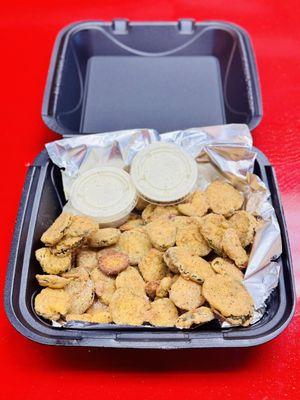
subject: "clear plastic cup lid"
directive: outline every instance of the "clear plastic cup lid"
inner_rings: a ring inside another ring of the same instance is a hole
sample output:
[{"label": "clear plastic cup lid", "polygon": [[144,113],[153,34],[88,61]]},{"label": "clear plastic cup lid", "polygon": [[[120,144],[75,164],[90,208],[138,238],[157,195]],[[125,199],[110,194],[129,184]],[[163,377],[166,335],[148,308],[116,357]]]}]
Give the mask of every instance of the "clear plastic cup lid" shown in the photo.
[{"label": "clear plastic cup lid", "polygon": [[109,223],[125,217],[131,212],[135,205],[137,200],[137,193],[129,174],[123,170],[115,167],[99,167],[87,171],[81,174],[75,181],[71,188],[70,199],[72,206],[81,213],[95,218],[98,222]]},{"label": "clear plastic cup lid", "polygon": [[149,145],[148,147],[140,151],[134,158],[132,163],[130,172],[132,180],[140,196],[151,202],[159,204],[174,204],[184,199],[194,191],[197,185],[198,175],[198,169],[196,161],[180,147],[174,144],[157,142]]}]

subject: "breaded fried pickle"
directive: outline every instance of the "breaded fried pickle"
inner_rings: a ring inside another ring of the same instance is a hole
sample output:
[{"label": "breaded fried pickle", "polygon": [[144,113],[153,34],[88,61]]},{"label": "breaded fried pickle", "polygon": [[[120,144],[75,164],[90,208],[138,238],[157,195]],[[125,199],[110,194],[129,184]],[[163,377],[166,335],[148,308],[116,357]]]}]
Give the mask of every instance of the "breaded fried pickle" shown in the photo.
[{"label": "breaded fried pickle", "polygon": [[207,187],[205,194],[208,200],[209,207],[213,212],[217,214],[221,214],[225,216],[229,216],[242,207],[244,200],[243,195],[239,192],[231,185],[225,182],[220,181],[216,180]]},{"label": "breaded fried pickle", "polygon": [[233,325],[240,325],[247,326],[250,324],[253,314],[253,301],[250,295],[242,283],[238,280],[225,275],[216,274],[216,275],[206,280],[203,285],[203,295],[210,305],[213,310]]},{"label": "breaded fried pickle", "polygon": [[193,325],[200,325],[208,322],[214,319],[215,318],[213,313],[210,308],[202,306],[196,309],[187,312],[183,314],[177,319],[175,324],[177,328],[182,329],[187,329],[189,328]]},{"label": "breaded fried pickle", "polygon": [[194,192],[194,193],[188,201],[184,203],[178,205],[178,210],[183,214],[189,216],[198,216],[200,217],[206,214],[208,210],[209,206],[209,204],[205,194],[199,190],[198,190]]},{"label": "breaded fried pickle", "polygon": [[41,238],[41,240],[45,245],[49,246],[53,246],[59,242],[62,238],[64,235],[66,230],[69,226],[71,223],[71,218],[72,218],[71,214],[63,212],[54,222],[43,234]]},{"label": "breaded fried pickle", "polygon": [[44,318],[55,321],[66,315],[69,311],[71,303],[71,300],[68,294],[63,289],[59,289],[45,288],[35,297],[34,306],[36,313]]},{"label": "breaded fried pickle", "polygon": [[122,233],[118,243],[118,247],[120,251],[128,255],[131,265],[137,265],[152,247],[150,240],[147,234],[143,232],[135,230],[131,230]]}]

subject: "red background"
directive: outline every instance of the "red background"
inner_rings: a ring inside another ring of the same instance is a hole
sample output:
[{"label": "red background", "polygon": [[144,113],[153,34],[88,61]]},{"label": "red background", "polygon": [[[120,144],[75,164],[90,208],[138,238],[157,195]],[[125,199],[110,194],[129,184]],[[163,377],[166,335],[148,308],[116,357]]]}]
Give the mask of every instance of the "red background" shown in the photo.
[{"label": "red background", "polygon": [[[276,1],[174,0],[149,1],[69,0],[12,0],[1,2],[0,15],[0,79],[1,161],[4,167],[0,168],[2,200],[1,225],[1,257],[0,280],[3,289],[10,243],[22,187],[27,166],[42,149],[45,142],[59,137],[46,128],[40,117],[42,97],[52,46],[57,32],[65,25],[75,20],[94,19],[110,20],[117,17],[124,17],[133,20],[175,20],[182,17],[192,17],[199,21],[211,19],[227,20],[239,24],[249,32],[254,44],[261,81],[264,109],[263,121],[253,133],[255,143],[269,158],[277,172],[291,243],[295,273],[299,285],[300,167],[300,94],[299,75],[300,67],[299,24],[300,10],[298,1]],[[193,399],[202,397],[206,399],[234,399],[240,397],[247,399],[298,399],[300,388],[300,347],[299,343],[300,323],[299,306],[292,322],[282,335],[271,342],[257,348],[201,351],[133,351],[47,347],[29,341],[16,332],[7,319],[1,306],[0,349],[0,398],[22,399],[52,398],[59,396],[66,398],[105,398],[118,399],[142,397],[146,399]]]}]

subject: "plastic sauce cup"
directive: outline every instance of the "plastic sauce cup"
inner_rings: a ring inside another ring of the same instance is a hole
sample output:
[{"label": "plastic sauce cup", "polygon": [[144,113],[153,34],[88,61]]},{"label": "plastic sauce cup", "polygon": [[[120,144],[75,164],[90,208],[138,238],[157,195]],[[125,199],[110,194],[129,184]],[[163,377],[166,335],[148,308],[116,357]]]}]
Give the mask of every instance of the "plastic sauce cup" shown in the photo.
[{"label": "plastic sauce cup", "polygon": [[179,146],[169,143],[158,142],[149,145],[148,147],[140,151],[133,159],[130,171],[131,177],[140,197],[151,203],[165,205],[176,204],[184,200],[196,189],[198,180],[198,169],[196,161]]},{"label": "plastic sauce cup", "polygon": [[117,226],[124,223],[135,206],[137,201],[137,192],[128,173],[119,168],[113,167],[99,167],[87,171],[83,173],[76,179],[71,188],[70,199],[71,206],[79,213],[93,217],[98,222],[102,225]]}]

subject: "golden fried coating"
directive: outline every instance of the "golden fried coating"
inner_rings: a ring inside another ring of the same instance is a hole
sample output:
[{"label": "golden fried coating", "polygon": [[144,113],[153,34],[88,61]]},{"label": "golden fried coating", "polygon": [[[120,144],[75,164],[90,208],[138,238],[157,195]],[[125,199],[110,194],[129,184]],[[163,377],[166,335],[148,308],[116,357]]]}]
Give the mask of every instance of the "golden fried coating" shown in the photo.
[{"label": "golden fried coating", "polygon": [[95,323],[103,324],[112,322],[112,319],[109,311],[107,310],[99,310],[99,311],[94,313],[94,314],[85,313],[81,314],[67,314],[66,316],[66,320],[67,322],[72,321]]},{"label": "golden fried coating", "polygon": [[113,228],[99,228],[89,235],[87,239],[88,241],[89,246],[97,248],[106,247],[116,244],[118,242],[121,233],[119,229]]},{"label": "golden fried coating", "polygon": [[202,295],[202,290],[200,285],[192,281],[179,277],[172,285],[169,293],[169,297],[177,307],[183,310],[192,310],[198,307],[203,304],[205,300]]},{"label": "golden fried coating", "polygon": [[174,263],[174,260],[176,260],[180,254],[184,255],[188,253],[189,254],[188,250],[186,248],[178,247],[171,247],[164,253],[163,258],[170,271],[176,274],[177,273],[179,272],[177,267]]},{"label": "golden fried coating", "polygon": [[158,286],[156,290],[156,296],[160,298],[163,298],[168,296],[170,288],[175,281],[173,277],[168,276],[166,277],[165,277],[160,281]]},{"label": "golden fried coating", "polygon": [[65,287],[71,280],[57,275],[41,275],[37,274],[36,277],[37,280],[40,286],[45,287],[49,287],[55,289],[60,289]]},{"label": "golden fried coating", "polygon": [[138,267],[145,281],[148,282],[159,280],[166,276],[167,272],[167,268],[163,260],[163,253],[155,249],[150,249],[144,256],[139,263]]},{"label": "golden fried coating", "polygon": [[176,206],[159,206],[152,204],[148,204],[142,213],[142,217],[143,219],[146,223],[151,222],[158,218],[165,217],[169,217],[179,215],[179,211],[177,210]]},{"label": "golden fried coating", "polygon": [[58,257],[63,257],[72,252],[72,250],[79,248],[84,242],[85,241],[84,237],[80,236],[77,237],[65,236],[55,245],[57,246],[50,248],[51,252]]},{"label": "golden fried coating", "polygon": [[196,256],[191,253],[185,248],[177,247],[172,249],[169,255],[171,262],[182,276],[187,279],[192,280],[198,283],[203,283],[205,279],[210,276],[215,275],[210,265],[207,261],[200,257]]},{"label": "golden fried coating", "polygon": [[254,216],[246,211],[242,210],[237,212],[229,219],[229,223],[232,228],[235,229],[239,237],[242,247],[245,247],[252,243],[253,243],[255,232],[257,226],[257,222]]},{"label": "golden fried coating", "polygon": [[216,274],[215,276],[208,279],[203,283],[203,295],[210,305],[214,312],[215,312],[234,325],[240,325],[247,326],[250,324],[253,314],[254,307],[252,298],[243,284],[238,280],[225,275]]},{"label": "golden fried coating", "polygon": [[63,290],[70,296],[71,304],[69,310],[69,314],[81,314],[85,312],[92,304],[94,299],[94,291],[95,289],[93,281],[90,279],[85,280],[79,279],[73,279]]},{"label": "golden fried coating", "polygon": [[246,268],[248,261],[248,256],[246,252],[242,246],[238,236],[235,230],[230,228],[226,230],[223,236],[222,241],[222,248],[224,252],[229,258],[233,260],[236,265],[240,268]]},{"label": "golden fried coating", "polygon": [[119,240],[118,245],[119,250],[124,253],[128,255],[131,265],[137,265],[152,247],[150,240],[147,234],[141,231],[136,230],[127,231],[122,233]]},{"label": "golden fried coating", "polygon": [[159,286],[160,282],[161,281],[158,280],[154,281],[150,281],[145,284],[145,290],[148,297],[152,300],[154,300],[156,296],[156,291]]},{"label": "golden fried coating", "polygon": [[142,325],[146,321],[147,317],[150,307],[149,301],[146,296],[140,296],[131,292],[129,289],[121,288],[116,290],[114,294],[110,303],[109,308],[112,318],[113,322],[117,324],[134,325]]},{"label": "golden fried coating", "polygon": [[187,249],[191,253],[195,255],[201,256],[205,256],[210,253],[211,249],[201,233],[198,226],[194,224],[190,224],[189,226],[182,228],[178,229],[176,236],[176,245]]},{"label": "golden fried coating", "polygon": [[138,211],[143,211],[149,203],[140,197],[139,196],[137,203],[135,207]]},{"label": "golden fried coating", "polygon": [[100,311],[107,311],[109,310],[108,305],[107,305],[103,303],[98,299],[95,299],[93,303],[86,311],[87,314],[91,314],[92,315]]},{"label": "golden fried coating", "polygon": [[197,225],[197,223],[194,218],[189,217],[180,215],[181,216],[174,216],[170,217],[170,221],[175,225],[176,229],[182,229],[187,227],[191,225]]},{"label": "golden fried coating", "polygon": [[205,194],[199,190],[198,190],[194,192],[194,193],[188,200],[187,202],[180,204],[177,206],[179,211],[183,214],[189,216],[198,216],[200,217],[206,214],[208,210],[209,206],[209,204]]},{"label": "golden fried coating", "polygon": [[222,240],[225,230],[229,228],[229,224],[223,216],[211,213],[205,216],[198,220],[199,224],[199,228],[201,233],[208,244],[217,254],[222,255],[223,250],[222,249]]},{"label": "golden fried coating", "polygon": [[140,274],[136,268],[134,267],[129,266],[126,270],[122,271],[117,277],[115,282],[116,286],[117,289],[122,288],[128,289],[129,290],[136,294],[138,294],[144,296],[145,294],[145,282]]},{"label": "golden fried coating", "polygon": [[216,180],[207,187],[205,194],[208,200],[209,206],[212,211],[217,214],[222,214],[227,217],[232,215],[235,211],[240,210],[242,206],[244,201],[243,195],[239,192],[231,185],[222,181]]},{"label": "golden fried coating", "polygon": [[71,303],[69,295],[63,289],[59,289],[45,288],[35,297],[34,306],[36,313],[46,319],[53,320],[55,321],[60,319],[61,317],[66,315],[69,311]]},{"label": "golden fried coating", "polygon": [[36,258],[39,262],[44,272],[48,273],[49,274],[58,274],[66,271],[70,269],[71,267],[72,262],[72,258],[71,254],[69,254],[64,257],[58,257],[52,254],[49,248],[42,248],[37,250],[35,254]]},{"label": "golden fried coating", "polygon": [[116,250],[112,249],[107,249],[107,250],[99,252],[99,262],[98,260],[100,270],[105,274],[109,276],[114,276],[118,274],[120,272],[126,269],[129,265],[129,259],[128,255]]},{"label": "golden fried coating", "polygon": [[87,269],[85,270],[90,271],[95,268],[98,267],[98,252],[94,250],[91,250],[83,248],[79,249],[76,255],[76,263],[77,267],[81,267]]},{"label": "golden fried coating", "polygon": [[109,304],[114,293],[116,289],[115,280],[114,278],[108,276],[103,273],[97,268],[91,271],[90,276],[90,277],[94,283],[95,287],[95,292],[100,301],[106,305],[110,305]]},{"label": "golden fried coating", "polygon": [[98,230],[98,223],[96,222],[91,218],[87,216],[83,216],[75,215],[72,218],[71,224],[70,224],[65,233],[65,235],[73,237],[85,237],[89,235],[94,231]]},{"label": "golden fried coating", "polygon": [[243,280],[243,273],[231,262],[227,259],[227,260],[223,258],[217,257],[211,262],[211,266],[214,271],[219,274],[231,276],[232,278],[237,279],[241,281]]},{"label": "golden fried coating", "polygon": [[137,219],[133,219],[129,220],[119,227],[120,231],[125,232],[123,231],[127,231],[141,227],[145,224],[144,220],[140,218],[135,218]]},{"label": "golden fried coating", "polygon": [[151,241],[153,246],[157,249],[161,251],[165,251],[166,249],[175,245],[176,235],[176,228],[174,224],[169,220],[164,218],[160,218],[153,221],[146,225],[146,231]]},{"label": "golden fried coating", "polygon": [[213,313],[210,308],[202,306],[196,309],[187,312],[181,315],[177,320],[175,324],[176,327],[180,329],[187,329],[189,328],[193,325],[201,325],[210,321],[214,319],[215,318]]},{"label": "golden fried coating", "polygon": [[151,303],[151,308],[148,315],[148,322],[155,326],[168,327],[173,327],[178,317],[178,312],[176,307],[170,299],[166,298],[162,298],[156,300]]},{"label": "golden fried coating", "polygon": [[71,268],[70,270],[66,272],[61,274],[62,276],[63,277],[69,279],[74,279],[87,280],[89,277],[89,273],[85,268],[81,267],[74,267],[76,268]]},{"label": "golden fried coating", "polygon": [[67,228],[68,228],[71,223],[71,218],[72,218],[71,214],[64,212],[63,212],[54,222],[43,234],[41,238],[41,240],[45,245],[49,246],[53,246],[57,244],[63,237]]}]

